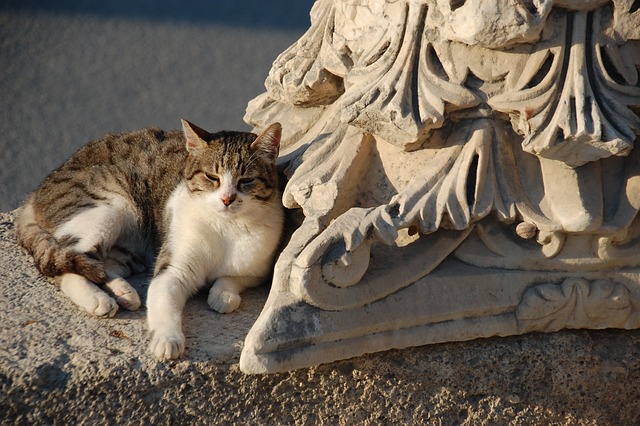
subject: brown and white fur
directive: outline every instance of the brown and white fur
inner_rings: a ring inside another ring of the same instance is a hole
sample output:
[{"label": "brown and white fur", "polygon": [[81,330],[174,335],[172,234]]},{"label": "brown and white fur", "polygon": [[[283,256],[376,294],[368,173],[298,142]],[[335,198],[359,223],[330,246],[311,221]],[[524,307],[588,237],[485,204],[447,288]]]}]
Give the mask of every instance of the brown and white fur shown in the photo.
[{"label": "brown and white fur", "polygon": [[155,264],[155,271],[147,295],[148,323],[151,336],[150,350],[159,359],[169,359],[181,356],[184,351],[185,339],[182,330],[182,311],[187,299],[208,284],[212,284],[208,299],[210,307],[219,312],[231,312],[239,307],[242,290],[260,283],[271,271],[283,224],[283,211],[278,190],[275,162],[279,148],[282,127],[277,123],[270,126],[259,136],[242,132],[221,132],[212,134],[184,120],[183,131],[166,132],[156,129],[106,136],[83,147],[58,169],[51,173],[22,206],[17,221],[17,239],[33,256],[37,267],[43,274],[54,278],[62,290],[74,303],[93,315],[101,317],[113,316],[120,306],[134,311],[141,305],[137,291],[124,279]]}]

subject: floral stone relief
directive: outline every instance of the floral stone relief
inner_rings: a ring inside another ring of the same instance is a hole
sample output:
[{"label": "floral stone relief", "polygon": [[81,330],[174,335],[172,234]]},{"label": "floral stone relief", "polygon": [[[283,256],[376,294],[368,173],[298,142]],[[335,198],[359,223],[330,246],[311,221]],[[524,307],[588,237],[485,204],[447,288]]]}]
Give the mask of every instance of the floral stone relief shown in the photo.
[{"label": "floral stone relief", "polygon": [[640,152],[633,149],[640,133],[640,0],[499,0],[494,2],[449,0],[317,0],[311,12],[311,27],[303,37],[276,59],[266,81],[267,91],[249,103],[245,120],[258,128],[279,120],[285,129],[279,166],[288,179],[282,201],[298,222],[276,265],[271,293],[261,315],[246,339],[240,363],[242,371],[256,373],[289,370],[381,350],[448,341],[574,328],[640,328]]}]

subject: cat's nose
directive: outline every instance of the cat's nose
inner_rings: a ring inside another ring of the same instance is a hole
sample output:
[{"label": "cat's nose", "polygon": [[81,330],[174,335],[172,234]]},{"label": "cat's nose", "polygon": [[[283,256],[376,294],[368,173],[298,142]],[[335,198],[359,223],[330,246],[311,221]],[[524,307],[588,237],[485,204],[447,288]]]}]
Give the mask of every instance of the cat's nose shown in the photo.
[{"label": "cat's nose", "polygon": [[236,199],[236,194],[226,195],[226,194],[222,196],[222,201],[225,206],[228,206],[232,204]]}]

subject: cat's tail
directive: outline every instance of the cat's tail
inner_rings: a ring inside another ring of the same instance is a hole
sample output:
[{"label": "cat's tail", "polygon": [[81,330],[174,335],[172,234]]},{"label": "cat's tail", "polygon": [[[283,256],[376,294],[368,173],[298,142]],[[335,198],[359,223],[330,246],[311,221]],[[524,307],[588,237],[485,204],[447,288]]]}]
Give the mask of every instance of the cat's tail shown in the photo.
[{"label": "cat's tail", "polygon": [[32,199],[29,199],[20,210],[16,222],[16,235],[19,243],[33,256],[37,268],[44,276],[55,277],[67,273],[72,273],[81,275],[96,283],[102,283],[106,281],[106,273],[103,262],[87,253],[83,253],[76,251],[69,245],[62,243],[38,223],[32,203]]}]

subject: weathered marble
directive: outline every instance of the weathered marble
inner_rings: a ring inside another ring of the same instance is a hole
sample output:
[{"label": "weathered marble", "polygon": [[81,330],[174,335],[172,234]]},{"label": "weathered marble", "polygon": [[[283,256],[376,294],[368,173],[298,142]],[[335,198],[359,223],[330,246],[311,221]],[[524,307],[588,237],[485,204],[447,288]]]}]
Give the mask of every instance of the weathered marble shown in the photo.
[{"label": "weathered marble", "polygon": [[240,364],[243,371],[252,373],[283,371],[392,348],[568,328],[640,328],[640,170],[639,151],[632,149],[640,131],[640,2],[628,0],[496,1],[399,0],[391,2],[372,0],[318,0],[312,9],[312,26],[302,38],[277,58],[266,81],[267,92],[250,102],[245,120],[258,128],[279,120],[285,129],[279,166],[288,179],[283,198],[284,206],[297,211],[298,224],[276,265],[272,289],[263,311],[247,337]]}]

